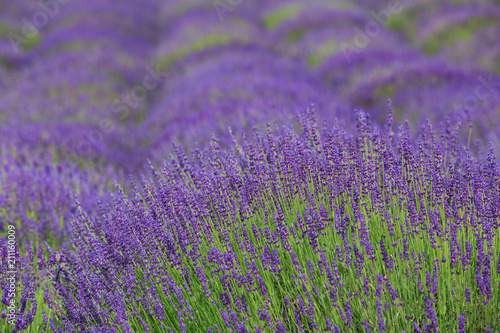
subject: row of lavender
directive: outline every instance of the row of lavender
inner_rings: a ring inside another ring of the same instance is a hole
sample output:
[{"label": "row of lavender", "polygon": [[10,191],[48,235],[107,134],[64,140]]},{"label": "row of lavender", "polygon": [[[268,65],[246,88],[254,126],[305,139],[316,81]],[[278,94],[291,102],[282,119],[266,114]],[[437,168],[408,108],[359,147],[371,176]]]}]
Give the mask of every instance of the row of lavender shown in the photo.
[{"label": "row of lavender", "polygon": [[[495,49],[487,62],[471,57],[451,66],[443,51],[442,57],[430,58],[421,50],[411,46],[413,38],[401,36],[406,27],[399,27],[400,33],[388,29],[403,24],[397,20],[414,12],[428,10],[424,4],[408,3],[394,1],[374,11],[349,3],[325,1],[313,4],[301,2],[269,4],[253,11],[243,2],[237,7],[219,12],[222,22],[217,22],[211,6],[201,0],[198,6],[185,6],[185,13],[172,19],[169,37],[159,43],[154,63],[175,73],[167,82],[165,91],[156,102],[143,123],[141,133],[152,133],[151,150],[173,139],[191,145],[195,138],[203,139],[218,128],[217,134],[222,137],[228,125],[247,128],[253,122],[260,123],[270,120],[290,120],[297,108],[314,100],[325,119],[337,116],[347,122],[353,108],[361,107],[369,111],[379,124],[383,121],[383,104],[379,104],[391,96],[395,102],[398,120],[409,118],[419,123],[427,117],[441,121],[447,113],[454,120],[466,121],[464,110],[468,108],[483,138],[492,141],[499,141],[490,124],[498,117],[499,109],[498,84]],[[466,33],[473,36],[488,31],[489,35],[497,36],[491,29],[497,22],[499,7],[492,4],[455,7],[450,3],[426,12],[439,22],[453,13],[461,17],[427,34],[428,38],[439,38],[440,34],[453,35],[453,31],[468,22],[484,21],[484,26],[466,28]],[[484,41],[484,48],[491,46],[491,40],[484,40],[483,35],[470,41],[469,47],[477,49],[478,40]],[[423,29],[431,30],[432,22],[421,22]],[[181,134],[175,128],[184,128]],[[371,33],[374,23],[377,30]],[[199,25],[202,29],[192,29]]]},{"label": "row of lavender", "polygon": [[[492,332],[500,327],[500,241],[497,234],[500,224],[500,171],[491,146],[484,153],[487,158],[474,157],[456,126],[446,123],[435,130],[430,122],[420,128],[417,142],[410,142],[409,124],[393,125],[390,106],[387,125],[382,129],[374,128],[365,112],[356,112],[358,133],[354,136],[335,123],[319,127],[312,111],[300,115],[301,133],[289,128],[268,126],[267,132],[252,131],[233,138],[233,149],[223,150],[215,136],[206,150],[196,148],[189,155],[178,145],[173,158],[157,168],[151,164],[149,175],[129,183],[132,189],[128,196],[118,184],[109,202],[99,202],[99,214],[88,213],[80,205],[70,221],[70,246],[57,251],[48,246],[27,248],[23,256],[17,253],[24,289],[20,302],[22,309],[14,332],[26,328],[55,332],[308,332],[324,331],[386,332]],[[1,247],[7,253],[8,245],[5,241]]]}]

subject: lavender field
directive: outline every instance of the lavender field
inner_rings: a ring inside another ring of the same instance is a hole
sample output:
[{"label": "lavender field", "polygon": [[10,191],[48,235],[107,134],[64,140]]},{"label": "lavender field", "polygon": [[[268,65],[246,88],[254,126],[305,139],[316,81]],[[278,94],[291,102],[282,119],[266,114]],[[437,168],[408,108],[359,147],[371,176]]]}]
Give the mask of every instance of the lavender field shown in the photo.
[{"label": "lavender field", "polygon": [[186,0],[0,0],[0,333],[174,333],[422,332],[500,332],[500,1],[494,0]]}]

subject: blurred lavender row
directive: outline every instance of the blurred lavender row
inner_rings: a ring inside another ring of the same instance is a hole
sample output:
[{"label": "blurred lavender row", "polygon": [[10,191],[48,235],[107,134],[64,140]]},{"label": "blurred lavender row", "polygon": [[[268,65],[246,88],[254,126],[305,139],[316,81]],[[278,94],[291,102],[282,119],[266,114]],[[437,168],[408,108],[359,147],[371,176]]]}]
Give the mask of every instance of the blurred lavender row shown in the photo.
[{"label": "blurred lavender row", "polygon": [[317,1],[312,4],[305,1],[240,2],[223,8],[209,1],[182,1],[163,4],[157,1],[54,1],[42,5],[26,1],[11,3],[2,2],[1,49],[1,137],[31,147],[55,147],[67,158],[77,161],[106,161],[128,171],[138,170],[147,157],[157,160],[173,140],[190,145],[214,133],[220,137],[227,133],[227,127],[242,129],[271,120],[288,122],[311,103],[316,105],[320,118],[348,120],[354,109],[369,111],[377,124],[382,120],[385,101],[392,98],[397,119],[422,122],[427,118],[440,122],[447,114],[454,121],[467,121],[465,109],[469,111],[476,130],[476,138],[494,142],[500,139],[492,126],[499,117],[499,78],[498,22],[500,7],[493,2],[467,3],[456,1],[433,3],[426,1],[379,1],[373,2]]}]

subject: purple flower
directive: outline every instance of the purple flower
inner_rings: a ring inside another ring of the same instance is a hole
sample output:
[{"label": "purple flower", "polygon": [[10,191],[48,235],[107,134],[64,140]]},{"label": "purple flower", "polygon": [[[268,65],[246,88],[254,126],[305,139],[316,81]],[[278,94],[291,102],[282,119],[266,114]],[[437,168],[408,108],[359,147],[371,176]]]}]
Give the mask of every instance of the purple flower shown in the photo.
[{"label": "purple flower", "polygon": [[277,328],[275,332],[276,333],[285,333],[287,332],[286,327],[284,323],[278,322],[277,324]]},{"label": "purple flower", "polygon": [[376,301],[377,311],[377,317],[379,332],[385,332],[386,327],[385,324],[384,318],[382,312],[382,302],[378,300]]},{"label": "purple flower", "polygon": [[345,321],[345,323],[346,327],[350,328],[351,327],[352,319],[352,314],[348,300],[346,300],[345,303],[345,310],[347,318]]},{"label": "purple flower", "polygon": [[334,330],[332,324],[332,323],[328,317],[325,317],[326,327],[326,331],[332,331]]},{"label": "purple flower", "polygon": [[365,296],[369,296],[370,294],[370,290],[369,281],[367,277],[365,275],[363,287],[364,293]]},{"label": "purple flower", "polygon": [[432,322],[426,326],[428,331],[433,332],[437,332],[438,330],[438,326],[437,317],[434,309],[432,300],[430,298],[426,297],[426,318]]},{"label": "purple flower", "polygon": [[364,328],[366,332],[367,333],[371,333],[370,325],[368,321],[369,320],[365,318],[363,322],[361,324]]},{"label": "purple flower", "polygon": [[460,333],[464,333],[466,332],[465,328],[466,318],[464,312],[462,312],[458,317],[458,325],[459,331]]},{"label": "purple flower", "polygon": [[397,291],[395,291],[391,284],[389,280],[387,278],[386,282],[386,285],[389,292],[391,296],[392,301],[395,301],[397,299],[399,295]]},{"label": "purple flower", "polygon": [[385,264],[387,268],[391,272],[394,266],[394,259],[388,255],[388,254],[385,247],[384,236],[380,241],[379,243],[381,250],[382,259]]}]

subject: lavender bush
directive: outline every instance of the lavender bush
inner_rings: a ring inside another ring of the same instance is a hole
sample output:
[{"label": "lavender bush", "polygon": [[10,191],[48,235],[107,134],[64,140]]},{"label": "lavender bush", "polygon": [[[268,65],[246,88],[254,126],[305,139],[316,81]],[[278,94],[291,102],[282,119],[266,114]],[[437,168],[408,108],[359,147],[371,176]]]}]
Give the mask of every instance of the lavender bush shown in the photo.
[{"label": "lavender bush", "polygon": [[497,235],[500,219],[500,173],[491,147],[475,158],[458,135],[458,127],[443,124],[435,129],[429,122],[421,128],[415,144],[411,144],[408,124],[394,124],[390,105],[387,122],[383,128],[374,128],[365,112],[357,112],[357,134],[353,136],[335,124],[318,126],[312,110],[300,115],[301,133],[286,127],[243,133],[230,150],[222,150],[214,137],[208,150],[195,149],[189,157],[179,145],[175,147],[176,155],[157,168],[151,165],[150,176],[141,176],[139,184],[131,183],[133,190],[129,197],[118,184],[111,203],[102,205],[100,215],[89,215],[80,208],[71,222],[72,251],[61,251],[60,277],[54,284],[62,310],[60,332],[100,331],[105,332],[234,331],[238,332],[363,331],[457,331],[465,326],[467,331],[482,331],[499,325],[498,307],[500,275],[500,246]]}]

